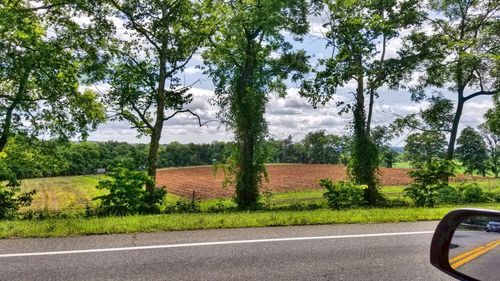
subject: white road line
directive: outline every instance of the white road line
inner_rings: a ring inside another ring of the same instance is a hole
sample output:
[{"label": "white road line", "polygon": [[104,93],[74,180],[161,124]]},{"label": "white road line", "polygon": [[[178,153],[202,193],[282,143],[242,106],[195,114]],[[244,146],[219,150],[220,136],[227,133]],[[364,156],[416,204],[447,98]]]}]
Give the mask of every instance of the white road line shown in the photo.
[{"label": "white road line", "polygon": [[76,254],[93,253],[129,251],[155,249],[181,248],[186,247],[212,246],[220,245],[243,244],[257,243],[278,242],[294,241],[315,240],[342,239],[349,238],[359,238],[376,237],[395,236],[414,235],[427,234],[431,234],[435,231],[419,231],[417,232],[408,232],[386,233],[365,234],[349,235],[324,236],[310,237],[300,237],[278,238],[247,240],[221,241],[209,242],[163,245],[141,246],[132,247],[110,248],[97,249],[77,250],[43,252],[23,253],[0,254],[0,258],[24,257],[37,256],[62,255]]}]

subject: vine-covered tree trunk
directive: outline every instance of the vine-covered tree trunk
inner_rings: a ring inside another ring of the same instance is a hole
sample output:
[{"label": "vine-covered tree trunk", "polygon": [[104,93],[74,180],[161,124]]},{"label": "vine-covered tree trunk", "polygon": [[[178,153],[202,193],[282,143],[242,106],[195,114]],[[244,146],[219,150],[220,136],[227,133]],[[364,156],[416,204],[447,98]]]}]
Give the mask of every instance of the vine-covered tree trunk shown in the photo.
[{"label": "vine-covered tree trunk", "polygon": [[[377,186],[378,182],[377,176],[378,162],[378,155],[376,147],[372,141],[367,131],[365,111],[364,94],[364,77],[361,72],[357,77],[358,86],[356,92],[356,103],[353,110],[354,120],[354,143],[351,162],[349,168],[351,176],[356,183],[361,184],[366,184],[367,188],[365,192],[365,200],[371,205],[376,205],[380,197]],[[358,65],[361,65],[361,55],[356,58]]]},{"label": "vine-covered tree trunk", "polygon": [[262,172],[259,168],[260,164],[256,156],[256,148],[258,140],[263,131],[259,129],[263,118],[262,114],[261,107],[265,106],[258,98],[256,93],[249,91],[250,85],[254,71],[255,63],[255,48],[258,48],[254,41],[253,36],[247,34],[246,53],[246,58],[242,69],[241,76],[238,82],[234,103],[232,107],[237,125],[236,134],[236,138],[238,145],[238,158],[236,180],[236,202],[240,208],[246,209],[255,207],[258,203],[259,195],[260,173]]},{"label": "vine-covered tree trunk", "polygon": [[242,139],[240,145],[240,156],[241,160],[239,164],[236,187],[237,204],[242,208],[252,208],[257,204],[259,196],[259,171],[255,161],[255,149],[256,143],[253,137],[248,135]]}]

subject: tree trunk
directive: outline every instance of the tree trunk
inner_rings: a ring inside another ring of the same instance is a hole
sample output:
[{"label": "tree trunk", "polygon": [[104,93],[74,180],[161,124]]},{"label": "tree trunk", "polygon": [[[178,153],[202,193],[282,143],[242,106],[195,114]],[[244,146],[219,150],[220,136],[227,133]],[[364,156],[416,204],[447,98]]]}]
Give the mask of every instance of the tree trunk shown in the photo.
[{"label": "tree trunk", "polygon": [[463,111],[463,107],[465,102],[463,95],[463,89],[459,89],[458,96],[459,94],[456,111],[454,117],[450,134],[450,137],[447,150],[446,159],[447,160],[452,160],[454,156],[455,145],[458,132],[458,129],[461,117]]},{"label": "tree trunk", "polygon": [[11,105],[7,108],[5,118],[4,124],[2,126],[2,131],[0,137],[0,152],[2,152],[7,144],[8,140],[10,136],[11,132],[12,121],[13,113],[21,99],[21,97],[25,94],[26,86],[27,82],[29,78],[30,72],[28,69],[21,79],[16,95]]},{"label": "tree trunk", "polygon": [[260,172],[260,167],[255,158],[257,140],[260,133],[256,127],[260,121],[258,114],[262,114],[259,110],[259,106],[254,99],[256,98],[253,92],[249,92],[248,88],[251,84],[253,74],[255,65],[255,43],[251,36],[247,35],[246,57],[243,66],[241,75],[237,83],[232,107],[233,115],[236,115],[236,137],[239,147],[239,151],[238,168],[236,176],[236,201],[239,207],[245,209],[253,208],[257,205],[259,196]]},{"label": "tree trunk", "polygon": [[17,102],[15,100],[7,109],[4,123],[2,126],[2,131],[0,137],[0,152],[2,152],[7,144],[9,136],[10,136],[13,112],[16,106]]},{"label": "tree trunk", "polygon": [[148,163],[148,175],[154,179],[154,182],[146,184],[146,189],[149,193],[153,193],[156,186],[156,178],[158,162],[158,153],[162,131],[164,122],[165,114],[165,87],[166,73],[165,68],[166,60],[162,54],[160,57],[160,66],[159,85],[158,85],[156,101],[157,102],[156,117],[155,123],[152,130],[151,135],[151,139],[149,149],[149,153],[147,161]]},{"label": "tree trunk", "polygon": [[158,156],[159,144],[161,136],[162,125],[158,129],[156,125],[152,133],[149,148],[149,152],[147,161],[148,163],[148,167],[147,174],[154,179],[154,182],[146,185],[146,190],[151,193],[153,192],[156,187],[156,177],[158,165]]},{"label": "tree trunk", "polygon": [[370,90],[369,102],[368,109],[368,114],[366,122],[366,133],[369,137],[370,136],[371,126],[373,112],[374,100],[375,91],[372,87]]},{"label": "tree trunk", "polygon": [[364,96],[364,76],[362,68],[362,57],[359,55],[355,58],[359,68],[359,73],[357,76],[356,102],[353,114],[354,120],[354,144],[352,157],[353,159],[353,164],[349,167],[351,176],[359,184],[366,184],[367,188],[365,191],[365,200],[371,205],[375,205],[379,202],[380,195],[377,188],[377,177],[376,172],[378,165],[378,157],[377,150],[366,130],[366,122]]}]

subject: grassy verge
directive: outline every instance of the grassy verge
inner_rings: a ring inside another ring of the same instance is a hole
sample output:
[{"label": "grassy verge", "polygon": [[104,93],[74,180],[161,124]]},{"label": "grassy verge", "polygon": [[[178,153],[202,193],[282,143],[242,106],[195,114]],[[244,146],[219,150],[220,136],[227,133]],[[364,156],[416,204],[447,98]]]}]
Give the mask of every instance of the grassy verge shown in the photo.
[{"label": "grassy verge", "polygon": [[338,211],[323,209],[308,211],[267,211],[247,212],[180,214],[116,217],[92,218],[77,218],[15,221],[0,221],[0,238],[23,237],[60,237],[86,235],[145,232],[229,228],[304,225],[359,223],[372,223],[438,220],[451,210],[462,207],[476,207],[500,210],[500,204],[477,204],[464,206],[444,206],[436,208],[373,208]]}]

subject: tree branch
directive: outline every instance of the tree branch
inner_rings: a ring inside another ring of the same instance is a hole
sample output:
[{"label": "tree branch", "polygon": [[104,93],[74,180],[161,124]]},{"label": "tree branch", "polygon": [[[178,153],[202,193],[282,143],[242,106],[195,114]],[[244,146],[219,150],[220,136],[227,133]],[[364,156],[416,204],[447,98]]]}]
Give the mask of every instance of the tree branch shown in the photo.
[{"label": "tree branch", "polygon": [[485,91],[481,90],[481,91],[473,93],[468,96],[464,98],[464,101],[467,101],[475,97],[483,95],[490,95],[490,96],[495,94],[495,91]]},{"label": "tree branch", "polygon": [[200,116],[192,111],[188,109],[183,109],[185,110],[179,110],[175,112],[171,115],[163,119],[166,121],[176,116],[177,114],[182,113],[189,113],[197,118],[199,126],[201,127],[211,122],[221,122],[218,120],[209,120],[202,123]]},{"label": "tree branch", "polygon": [[145,114],[146,114],[145,111],[143,112],[142,113],[136,105],[137,104],[132,103],[131,105],[133,109],[138,115],[147,128],[151,129],[152,130],[154,128],[146,117]]},{"label": "tree branch", "polygon": [[157,51],[161,51],[161,49],[158,45],[152,38],[149,31],[141,25],[138,23],[136,21],[131,14],[121,7],[121,5],[115,0],[109,0],[112,5],[118,10],[124,14],[131,23],[135,30],[144,36],[149,43],[153,45],[153,46]]}]

